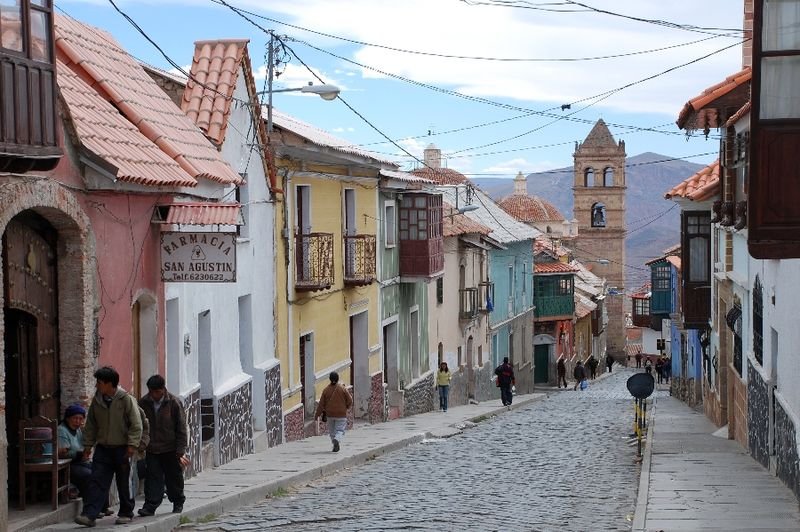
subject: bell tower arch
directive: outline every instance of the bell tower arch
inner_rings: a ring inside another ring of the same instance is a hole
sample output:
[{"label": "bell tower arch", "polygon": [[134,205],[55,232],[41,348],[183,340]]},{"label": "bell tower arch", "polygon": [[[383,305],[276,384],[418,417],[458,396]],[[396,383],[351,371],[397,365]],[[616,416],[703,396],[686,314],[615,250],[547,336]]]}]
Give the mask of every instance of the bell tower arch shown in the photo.
[{"label": "bell tower arch", "polygon": [[[609,320],[606,332],[608,353],[620,362],[624,356],[625,338],[624,324],[625,252],[625,206],[626,182],[625,170],[626,154],[624,141],[615,141],[604,121],[600,118],[582,143],[576,143],[574,155],[574,179],[573,194],[574,216],[578,224],[578,235],[573,248],[576,258],[587,263],[595,274],[606,279],[608,287],[615,287],[618,295],[609,295],[605,301]],[[603,264],[593,261],[604,259]]]}]

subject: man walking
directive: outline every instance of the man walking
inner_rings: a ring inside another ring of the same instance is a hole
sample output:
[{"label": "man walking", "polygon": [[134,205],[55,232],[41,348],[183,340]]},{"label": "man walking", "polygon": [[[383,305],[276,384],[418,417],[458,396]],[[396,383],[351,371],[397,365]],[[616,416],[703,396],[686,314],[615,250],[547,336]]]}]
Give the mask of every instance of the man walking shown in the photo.
[{"label": "man walking", "polygon": [[565,389],[567,388],[566,373],[566,366],[565,361],[563,356],[559,358],[557,364],[557,385],[560,390],[562,382]]},{"label": "man walking", "polygon": [[188,437],[185,411],[181,402],[166,390],[164,378],[160,375],[152,375],[147,382],[148,393],[138,401],[150,425],[150,441],[146,450],[145,504],[138,512],[140,516],[153,516],[163,500],[165,485],[168,499],[173,503],[172,513],[182,513],[185,500],[182,462],[185,458]]},{"label": "man walking", "polygon": [[587,376],[586,369],[585,369],[581,360],[578,360],[576,365],[573,371],[573,376],[576,382],[573,390],[577,390],[582,381],[586,380]]},{"label": "man walking", "polygon": [[595,380],[596,376],[597,367],[599,363],[597,359],[591,354],[587,361],[587,365],[589,370],[591,380]]},{"label": "man walking", "polygon": [[333,445],[333,452],[339,452],[340,448],[340,444],[345,433],[347,422],[347,413],[353,404],[353,400],[350,394],[345,387],[339,384],[339,377],[338,373],[334,371],[329,374],[330,384],[324,389],[315,413],[315,420],[322,417],[323,421],[327,420],[328,431]]},{"label": "man walking", "polygon": [[512,388],[515,384],[515,379],[513,370],[508,357],[504,357],[502,364],[496,368],[494,373],[497,377],[498,386],[500,387],[501,395],[501,399],[503,406],[511,407],[513,397]]},{"label": "man walking", "polygon": [[114,368],[106,366],[99,369],[94,373],[97,391],[90,405],[83,431],[83,457],[90,458],[94,446],[91,477],[88,486],[88,496],[85,498],[81,515],[75,518],[75,523],[93,528],[96,518],[100,515],[107,503],[112,477],[116,476],[116,482],[120,503],[116,524],[126,524],[132,521],[135,502],[129,487],[131,461],[141,440],[143,429],[138,406],[134,398],[119,386],[119,374]]}]

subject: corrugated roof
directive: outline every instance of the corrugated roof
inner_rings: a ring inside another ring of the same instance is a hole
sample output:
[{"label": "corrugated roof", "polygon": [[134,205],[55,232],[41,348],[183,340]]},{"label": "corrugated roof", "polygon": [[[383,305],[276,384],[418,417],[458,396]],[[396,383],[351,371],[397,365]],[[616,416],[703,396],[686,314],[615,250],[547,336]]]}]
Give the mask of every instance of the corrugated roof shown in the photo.
[{"label": "corrugated roof", "polygon": [[734,100],[741,99],[740,107],[749,99],[749,85],[752,75],[751,67],[747,67],[742,70],[728,77],[723,81],[706,89],[699,95],[687,102],[682,109],[676,122],[680,129],[706,129],[720,127],[728,118],[721,115],[717,100],[725,99],[724,103],[726,106],[735,105]]},{"label": "corrugated roof", "polygon": [[[515,219],[498,206],[490,197],[477,188],[473,188],[472,204],[478,206],[478,209],[464,213],[467,217],[491,229],[490,237],[502,244],[532,240],[541,235],[541,232]],[[444,186],[436,186],[437,190],[442,193],[444,201],[453,205],[463,206],[467,204],[466,187]]]},{"label": "corrugated roof", "polygon": [[[281,112],[273,107],[272,118],[274,126],[291,132],[303,138],[316,145],[333,149],[340,152],[355,155],[372,159],[379,162],[391,164],[397,166],[395,162],[380,155],[360,148],[345,140],[336,137],[327,132],[291,116]],[[266,120],[268,111],[265,107],[262,111],[262,117]]]},{"label": "corrugated roof", "polygon": [[169,224],[192,225],[242,225],[240,203],[174,203],[166,206],[169,210],[164,223]]},{"label": "corrugated roof", "polygon": [[[226,184],[239,184],[242,178],[223,160],[218,152],[189,118],[178,108],[134,59],[106,32],[79,22],[73,19],[55,14],[55,29],[57,54],[64,66],[89,83],[98,98],[102,98],[110,103],[149,140],[174,161],[193,179],[201,178]],[[106,140],[102,135],[110,131],[97,129],[97,139],[102,142]]]},{"label": "corrugated roof", "polygon": [[712,163],[677,185],[667,192],[664,197],[668,199],[676,197],[688,199],[694,201],[701,201],[706,200],[714,196],[720,192],[720,166],[719,159]]},{"label": "corrugated roof", "polygon": [[538,274],[561,273],[576,273],[577,269],[566,263],[556,261],[554,262],[535,262],[535,273]]},{"label": "corrugated roof", "polygon": [[531,195],[526,195],[512,194],[500,200],[497,204],[511,215],[517,219],[524,222],[533,222],[562,221],[565,219],[563,216],[553,204],[539,197]]},{"label": "corrugated roof", "polygon": [[181,109],[201,128],[210,139],[218,145],[223,144],[240,67],[247,52],[248,39],[231,39],[225,40],[196,42],[189,79],[186,84],[181,105]]}]

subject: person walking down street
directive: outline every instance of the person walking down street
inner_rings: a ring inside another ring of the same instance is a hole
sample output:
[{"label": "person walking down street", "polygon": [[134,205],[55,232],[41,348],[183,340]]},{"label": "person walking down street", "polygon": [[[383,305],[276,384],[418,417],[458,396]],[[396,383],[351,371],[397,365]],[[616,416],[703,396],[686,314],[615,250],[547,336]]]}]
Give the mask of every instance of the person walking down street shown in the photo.
[{"label": "person walking down street", "polygon": [[185,456],[188,440],[186,415],[181,401],[167,391],[164,378],[160,375],[153,375],[147,381],[148,393],[138,401],[150,425],[150,441],[146,448],[145,501],[144,506],[137,512],[141,516],[153,516],[163,500],[165,487],[168,499],[173,504],[172,513],[181,513],[185,502],[183,466],[188,460]]},{"label": "person walking down street", "polygon": [[563,356],[558,359],[557,364],[557,385],[560,390],[562,382],[565,389],[567,388],[566,373],[566,365]]},{"label": "person walking down street", "polygon": [[649,356],[645,362],[645,363],[644,367],[645,371],[648,375],[652,375],[652,363]]},{"label": "person walking down street", "polygon": [[446,412],[448,408],[449,384],[450,386],[451,376],[448,366],[446,362],[441,362],[437,374],[437,385],[439,393],[439,401],[440,411]]},{"label": "person walking down street", "polygon": [[589,370],[590,378],[595,380],[596,376],[596,371],[599,364],[598,360],[592,355],[591,355],[587,361],[587,365]]},{"label": "person walking down street", "polygon": [[85,459],[83,451],[84,446],[82,429],[86,416],[86,410],[81,404],[73,404],[66,408],[63,421],[58,426],[58,458],[70,458],[70,481],[78,491],[77,495],[85,499],[88,494],[88,485],[91,474],[91,462]]},{"label": "person walking down street", "polygon": [[672,366],[671,358],[668,357],[664,359],[664,363],[662,371],[665,382],[666,382],[668,385],[671,377],[671,372]]},{"label": "person walking down street", "polygon": [[135,502],[130,490],[131,459],[136,452],[142,437],[143,427],[138,406],[135,399],[119,386],[119,374],[114,368],[107,366],[99,369],[94,373],[97,391],[90,405],[83,431],[83,456],[87,459],[93,455],[91,476],[88,485],[88,496],[84,498],[82,513],[74,519],[76,523],[88,527],[93,527],[97,518],[101,513],[107,502],[112,478],[116,476],[116,483],[120,504],[116,524],[126,524],[132,521]]},{"label": "person walking down street", "polygon": [[513,394],[512,387],[515,386],[515,378],[513,370],[508,357],[504,357],[502,364],[496,368],[494,373],[497,377],[497,382],[501,392],[501,399],[503,406],[511,407],[513,399]]},{"label": "person walking down street", "polygon": [[587,376],[586,370],[581,360],[578,360],[576,366],[573,371],[573,376],[576,382],[573,389],[577,390],[582,381],[586,380]]},{"label": "person walking down street", "polygon": [[636,353],[635,358],[636,362],[636,366],[637,368],[641,368],[642,366],[642,354],[640,353]]},{"label": "person walking down street", "polygon": [[344,386],[339,384],[339,377],[338,373],[334,371],[329,374],[330,384],[324,389],[315,413],[315,420],[322,416],[323,420],[327,420],[327,425],[329,433],[333,445],[332,452],[339,452],[341,442],[345,433],[347,422],[347,411],[353,406],[353,400],[350,394]]},{"label": "person walking down street", "polygon": [[663,375],[664,361],[662,357],[659,357],[656,362],[655,367],[655,369],[657,377],[657,383],[660,384],[663,382]]}]

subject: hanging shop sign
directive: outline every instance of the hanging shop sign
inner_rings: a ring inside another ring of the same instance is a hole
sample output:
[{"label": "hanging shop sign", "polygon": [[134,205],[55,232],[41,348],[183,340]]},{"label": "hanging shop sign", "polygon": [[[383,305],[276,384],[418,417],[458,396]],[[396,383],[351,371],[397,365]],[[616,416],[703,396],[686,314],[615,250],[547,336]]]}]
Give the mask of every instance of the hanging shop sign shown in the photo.
[{"label": "hanging shop sign", "polygon": [[164,282],[236,282],[236,233],[204,232],[161,232],[161,277]]}]

